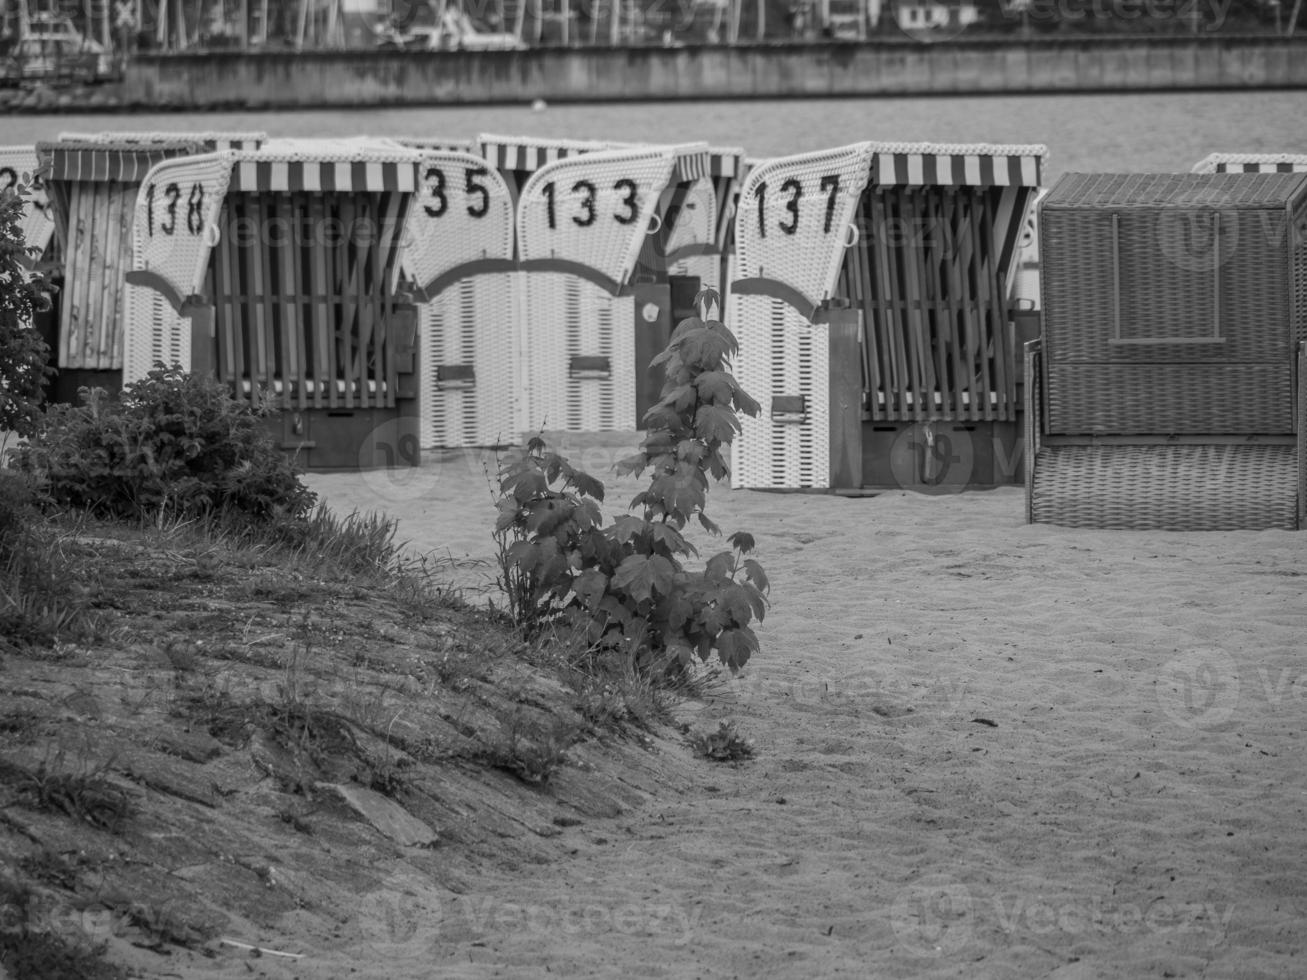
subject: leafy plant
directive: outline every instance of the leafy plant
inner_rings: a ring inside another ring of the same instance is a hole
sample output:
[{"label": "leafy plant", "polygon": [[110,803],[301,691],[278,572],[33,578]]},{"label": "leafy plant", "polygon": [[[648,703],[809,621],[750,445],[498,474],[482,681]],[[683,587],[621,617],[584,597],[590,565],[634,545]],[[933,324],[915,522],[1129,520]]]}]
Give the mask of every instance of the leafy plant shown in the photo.
[{"label": "leafy plant", "polygon": [[231,397],[225,386],[211,378],[157,365],[145,378],[127,385],[118,401],[110,402],[102,389],[82,390],[82,405],[53,405],[37,423],[28,444],[10,451],[16,465],[36,477],[45,496],[56,505],[84,508],[101,515],[120,518],[151,518],[167,513],[183,517],[223,511],[257,519],[302,517],[314,503],[315,494],[304,486],[287,457],[276,446],[256,411]]},{"label": "leafy plant", "polygon": [[47,366],[48,347],[31,323],[34,312],[49,307],[48,292],[51,287],[45,276],[29,269],[27,259],[35,256],[36,250],[28,247],[23,237],[22,222],[24,205],[20,194],[26,184],[0,189],[0,432],[11,431],[20,435],[27,435],[34,425],[44,396],[43,385],[50,370]]},{"label": "leafy plant", "polygon": [[599,505],[604,497],[603,485],[534,438],[524,454],[501,467],[496,536],[500,549],[501,579],[514,621],[530,632],[565,618],[583,624],[588,641],[601,649],[627,651],[640,669],[678,671],[715,654],[731,671],[742,667],[759,645],[750,622],[764,618],[769,586],[762,566],[747,556],[754,546],[753,536],[740,531],[727,537],[732,549],[710,557],[701,571],[688,571],[681,561],[698,553],[682,532],[693,519],[714,536],[721,531],[704,513],[710,481],[729,475],[724,452],[740,429],[737,411],[755,415],[760,408],[729,373],[728,360],[739,347],[726,325],[708,315],[721,301],[713,290],[703,290],[695,300],[701,315],[683,320],[654,364],[664,365],[666,378],[659,400],[644,416],[647,432],[639,453],[618,463],[618,473],[650,474],[650,486],[633,499],[630,512],[603,528]]},{"label": "leafy plant", "polygon": [[687,735],[687,741],[696,752],[703,757],[713,761],[727,761],[734,762],[752,758],[754,754],[754,747],[752,741],[740,735],[731,721],[722,721],[716,732],[692,732]]}]

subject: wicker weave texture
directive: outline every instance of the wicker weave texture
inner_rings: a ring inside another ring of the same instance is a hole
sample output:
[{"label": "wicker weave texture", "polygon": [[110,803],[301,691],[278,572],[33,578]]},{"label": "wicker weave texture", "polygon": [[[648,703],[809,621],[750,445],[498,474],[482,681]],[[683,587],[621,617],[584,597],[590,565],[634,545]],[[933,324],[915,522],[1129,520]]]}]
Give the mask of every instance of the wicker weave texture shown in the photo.
[{"label": "wicker weave texture", "polygon": [[[516,440],[521,430],[517,371],[521,362],[514,316],[517,273],[502,273],[461,280],[421,307],[419,372],[421,447],[495,446]],[[462,370],[457,380],[450,381],[451,368],[471,368],[471,378]]]},{"label": "wicker weave texture", "polygon": [[514,247],[514,209],[512,195],[501,175],[487,166],[484,160],[469,153],[433,152],[424,155],[418,167],[420,188],[406,228],[405,267],[422,288],[442,275],[477,259],[512,259]]},{"label": "wicker weave texture", "polygon": [[1030,507],[1036,522],[1075,527],[1139,530],[1237,530],[1296,529],[1298,525],[1298,459],[1294,446],[1242,445],[1085,446],[1045,446],[1037,456]]},{"label": "wicker weave texture", "polygon": [[24,196],[23,239],[27,246],[37,248],[43,253],[54,232],[54,219],[50,209],[50,204],[43,186],[34,183],[31,178],[37,169],[38,163],[35,147],[31,146],[0,147],[0,189],[21,186],[25,188]]},{"label": "wicker weave texture", "polygon": [[1071,434],[1286,434],[1293,431],[1290,360],[1287,356],[1280,364],[1241,364],[1199,365],[1179,363],[1124,365],[1078,364],[1049,364],[1046,369],[1049,432]]},{"label": "wicker weave texture", "polygon": [[158,164],[148,172],[136,198],[133,220],[133,247],[135,268],[153,272],[164,278],[175,291],[179,300],[201,291],[213,246],[220,239],[219,218],[231,179],[235,153],[228,151],[167,160]]},{"label": "wicker weave texture", "polygon": [[[523,433],[545,428],[573,432],[619,431],[636,428],[635,399],[634,305],[631,296],[613,297],[595,284],[567,274],[535,271],[523,275],[524,302],[520,330],[523,413],[519,418]],[[574,357],[606,359],[607,377],[580,376],[572,370]]]},{"label": "wicker weave texture", "polygon": [[555,161],[535,172],[523,187],[518,203],[517,230],[519,252],[523,260],[563,260],[591,269],[618,285],[625,282],[640,250],[661,195],[672,178],[676,155],[669,150],[653,149],[606,151]]},{"label": "wicker weave texture", "polygon": [[144,378],[157,362],[168,366],[179,365],[185,370],[192,370],[191,324],[189,319],[178,314],[161,294],[154,290],[128,283],[124,285],[124,343],[123,382],[128,383]]},{"label": "wicker weave texture", "polygon": [[[733,296],[729,313],[731,328],[741,344],[734,371],[742,387],[763,406],[759,417],[741,417],[742,430],[732,445],[732,486],[738,488],[796,489],[830,487],[829,342],[826,326],[810,324],[788,304],[766,296]],[[803,395],[806,412],[804,419],[791,421],[772,417],[773,397]]]},{"label": "wicker weave texture", "polygon": [[[1045,326],[1048,353],[1051,361],[1206,361],[1281,360],[1288,349],[1290,308],[1289,217],[1285,210],[1216,212],[1133,212],[1116,215],[1101,211],[1062,210],[1043,212],[1042,253]],[[1184,341],[1214,337],[1219,321],[1222,343],[1165,348],[1113,345],[1119,288],[1120,337],[1127,339],[1174,339]]]},{"label": "wicker weave texture", "polygon": [[831,294],[838,277],[844,253],[854,233],[850,228],[860,199],[870,177],[873,144],[865,143],[764,161],[751,169],[741,188],[736,211],[735,244],[740,278],[763,278],[783,283],[805,298],[810,310]]}]

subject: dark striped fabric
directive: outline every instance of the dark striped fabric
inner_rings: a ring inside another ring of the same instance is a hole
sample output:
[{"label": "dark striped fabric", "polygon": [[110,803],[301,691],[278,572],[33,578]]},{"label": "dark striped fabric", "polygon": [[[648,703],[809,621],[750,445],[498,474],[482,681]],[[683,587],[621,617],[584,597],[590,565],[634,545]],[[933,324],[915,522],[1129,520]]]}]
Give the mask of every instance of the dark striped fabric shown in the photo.
[{"label": "dark striped fabric", "polygon": [[286,160],[245,159],[236,162],[229,191],[243,193],[304,191],[317,192],[388,191],[411,192],[416,190],[417,182],[416,165],[410,161]]},{"label": "dark striped fabric", "polygon": [[36,143],[37,154],[41,164],[50,166],[50,180],[80,182],[119,182],[140,184],[154,165],[165,160],[205,152],[206,147],[194,141],[160,141],[147,144],[133,143],[52,141]]},{"label": "dark striped fabric", "polygon": [[1307,156],[1300,162],[1285,161],[1265,162],[1244,162],[1218,161],[1215,165],[1215,172],[1220,173],[1293,173],[1307,171]]},{"label": "dark striped fabric", "polygon": [[711,154],[706,148],[700,151],[679,152],[677,156],[674,180],[678,183],[687,183],[712,175]]},{"label": "dark striped fabric", "polygon": [[872,182],[881,186],[904,185],[987,186],[1040,186],[1042,157],[1035,155],[1006,155],[979,153],[904,152],[877,152],[873,159]]},{"label": "dark striped fabric", "polygon": [[582,144],[562,145],[546,145],[493,141],[483,141],[481,145],[482,155],[500,171],[518,171],[533,172],[552,162],[587,152],[592,152],[606,148],[597,142],[590,147]]}]

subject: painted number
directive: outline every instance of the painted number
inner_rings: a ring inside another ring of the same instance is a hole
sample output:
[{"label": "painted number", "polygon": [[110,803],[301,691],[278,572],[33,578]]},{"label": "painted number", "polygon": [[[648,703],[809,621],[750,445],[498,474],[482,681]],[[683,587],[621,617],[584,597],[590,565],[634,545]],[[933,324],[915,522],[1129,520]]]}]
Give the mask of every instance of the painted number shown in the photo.
[{"label": "painted number", "polygon": [[[776,225],[784,234],[793,236],[797,232],[801,215],[800,204],[804,194],[803,183],[797,178],[789,178],[781,185],[780,192],[783,197],[783,207],[788,216],[780,219]],[[840,183],[839,174],[828,174],[820,178],[819,192],[827,195],[823,227],[823,232],[829,234],[832,229]],[[768,228],[767,209],[768,183],[761,180],[755,187],[753,193],[758,203],[758,233],[760,238],[766,238]]]},{"label": "painted number", "polygon": [[203,212],[204,190],[202,184],[196,183],[192,188],[188,199],[187,212],[187,230],[193,235],[199,235],[203,230]]},{"label": "painted number", "polygon": [[[464,193],[470,199],[466,205],[466,213],[473,218],[483,218],[489,213],[491,198],[489,187],[479,181],[490,173],[484,166],[464,169]],[[433,203],[423,205],[424,210],[429,217],[438,218],[446,214],[449,208],[446,173],[439,167],[434,166],[427,168],[423,176],[427,192]]]},{"label": "painted number", "polygon": [[[192,235],[200,235],[204,229],[204,220],[203,211],[205,192],[203,185],[195,182],[191,187],[186,202],[186,230]],[[158,223],[159,231],[169,237],[177,232],[177,211],[183,191],[177,183],[170,183],[164,188],[162,196],[165,203],[164,210],[165,218]],[[146,205],[147,233],[149,237],[153,237],[155,232],[155,214],[157,194],[157,186],[152,183],[146,187]]]},{"label": "painted number", "polygon": [[[598,218],[597,201],[597,187],[589,180],[579,180],[571,187],[571,194],[579,196],[580,212],[572,215],[570,220],[578,227],[584,228],[593,226]],[[633,223],[639,215],[638,184],[629,178],[622,178],[613,183],[613,190],[622,192],[619,208],[612,216],[617,223],[627,225]],[[552,230],[557,230],[557,207],[555,183],[551,181],[540,188],[545,201],[548,227]]]}]

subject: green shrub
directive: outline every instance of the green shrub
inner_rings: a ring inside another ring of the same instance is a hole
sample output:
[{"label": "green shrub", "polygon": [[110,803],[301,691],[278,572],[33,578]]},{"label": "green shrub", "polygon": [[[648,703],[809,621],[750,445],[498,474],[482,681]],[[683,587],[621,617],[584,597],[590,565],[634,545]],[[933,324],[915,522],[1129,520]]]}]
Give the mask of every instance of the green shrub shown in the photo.
[{"label": "green shrub", "polygon": [[23,435],[29,433],[39,413],[47,369],[48,347],[31,324],[32,313],[49,303],[45,295],[50,286],[43,276],[32,274],[23,260],[35,251],[25,245],[22,228],[23,202],[19,195],[21,186],[0,189],[0,432],[10,431]]},{"label": "green shrub", "polygon": [[11,451],[16,467],[33,475],[46,499],[57,506],[85,508],[97,515],[118,518],[152,518],[164,513],[182,517],[224,512],[262,520],[306,515],[317,496],[303,484],[286,455],[276,447],[259,414],[231,396],[224,385],[211,378],[157,365],[146,377],[125,387],[118,401],[110,401],[102,389],[82,390],[82,405],[54,405],[40,418],[28,444]]},{"label": "green shrub", "polygon": [[721,531],[704,513],[710,478],[723,479],[729,471],[723,452],[740,428],[737,411],[755,415],[759,408],[729,373],[727,362],[738,342],[722,322],[706,318],[719,297],[707,289],[695,300],[704,315],[683,320],[654,364],[665,364],[666,378],[659,402],[645,414],[647,435],[638,454],[620,462],[618,472],[652,472],[649,488],[634,498],[630,513],[601,528],[603,485],[533,438],[525,453],[501,469],[496,535],[500,548],[501,579],[514,621],[531,632],[564,618],[583,624],[590,642],[601,648],[627,651],[642,669],[675,671],[714,654],[732,671],[742,667],[759,646],[750,622],[764,618],[768,582],[761,566],[745,555],[754,548],[752,536],[741,532],[727,538],[733,549],[710,557],[702,571],[688,571],[681,561],[698,553],[681,533],[692,518],[714,535]]}]

